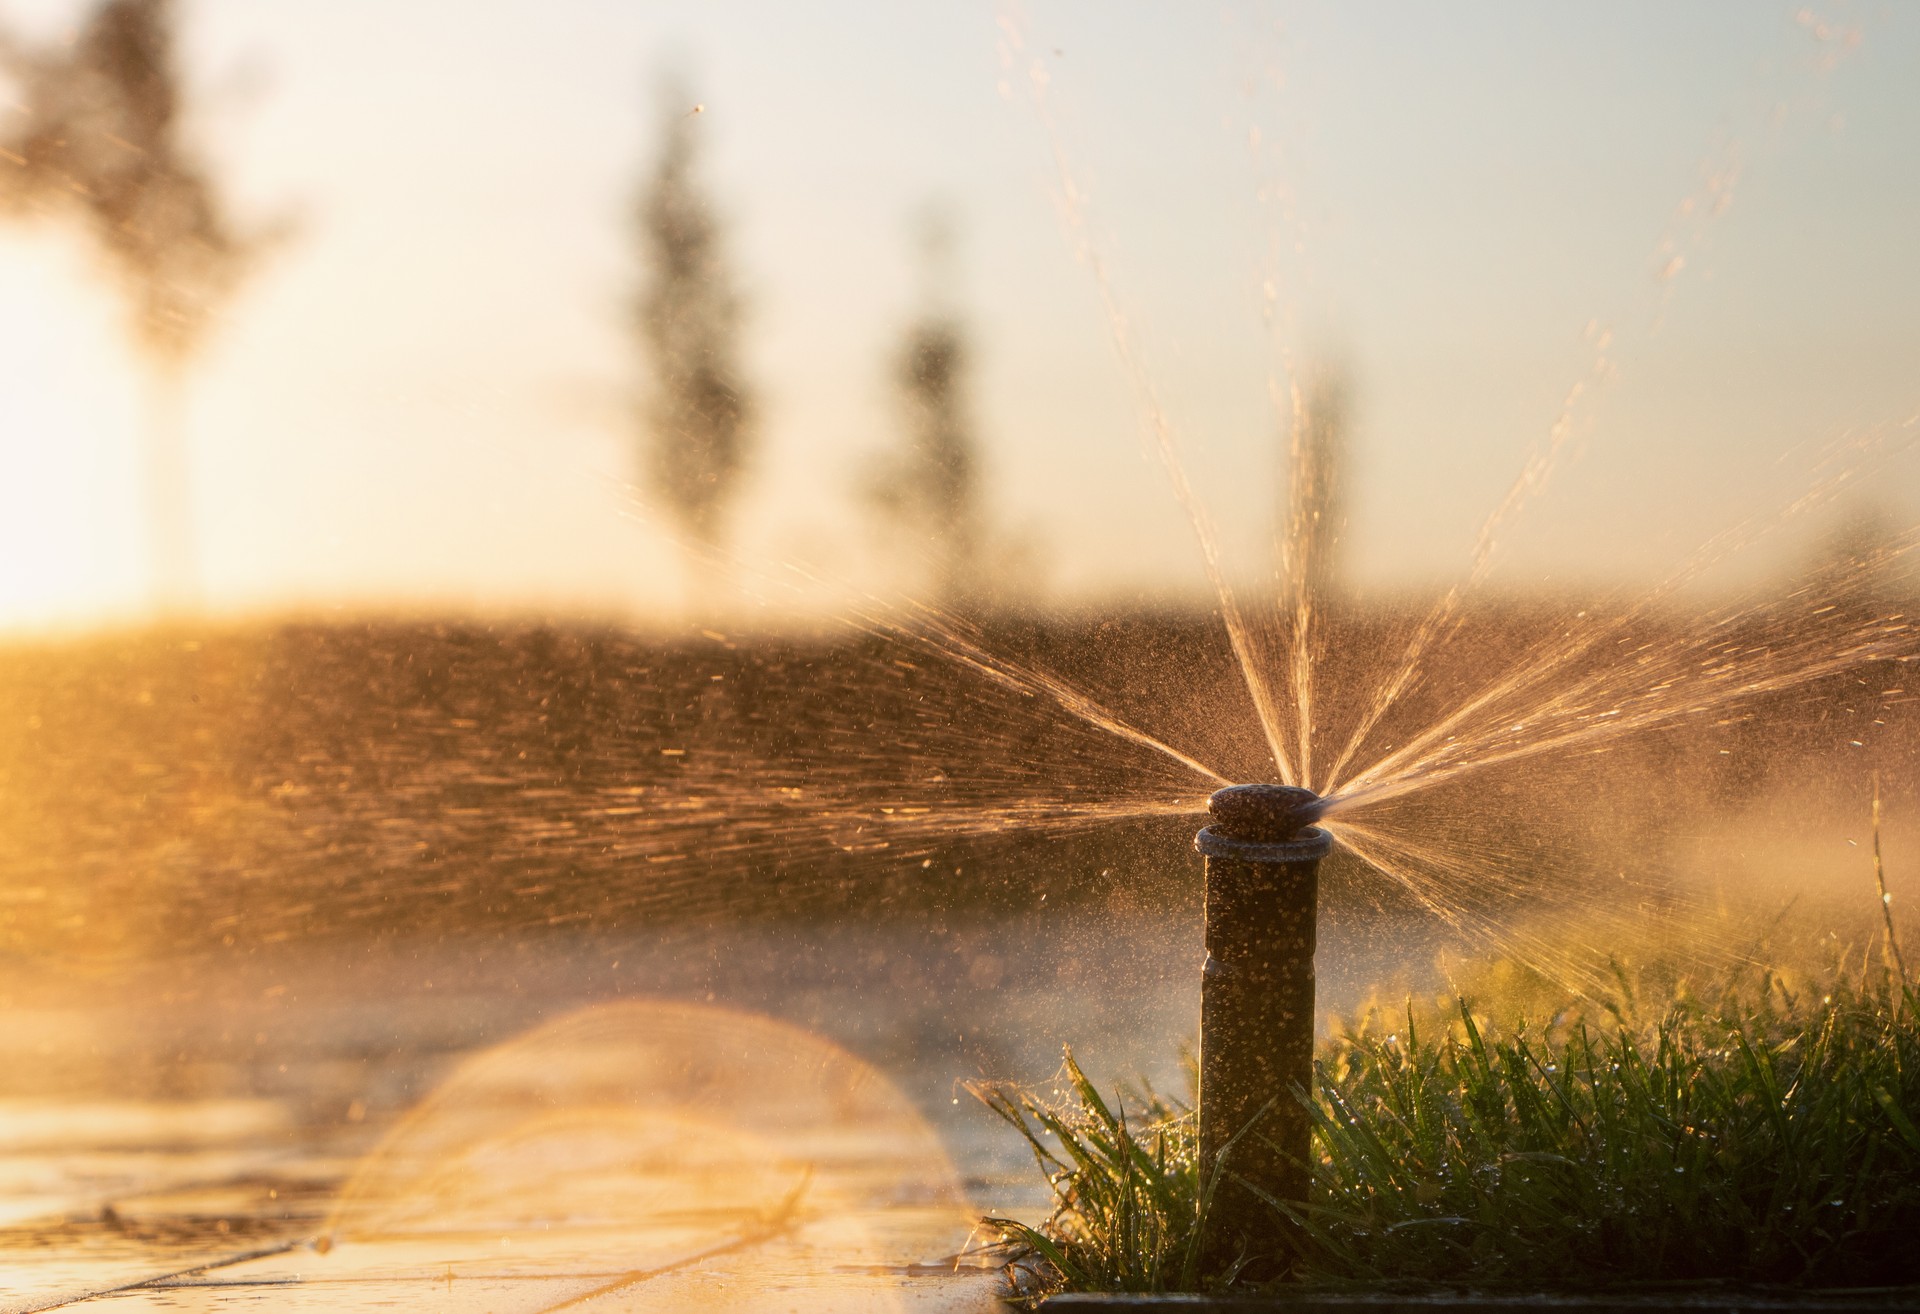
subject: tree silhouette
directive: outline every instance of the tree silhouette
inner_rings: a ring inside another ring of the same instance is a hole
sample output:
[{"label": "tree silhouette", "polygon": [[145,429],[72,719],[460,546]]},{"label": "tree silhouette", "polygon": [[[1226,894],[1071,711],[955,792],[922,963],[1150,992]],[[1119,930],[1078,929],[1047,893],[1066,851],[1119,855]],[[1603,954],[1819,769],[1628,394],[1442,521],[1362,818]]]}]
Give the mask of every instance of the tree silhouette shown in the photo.
[{"label": "tree silhouette", "polygon": [[266,238],[241,232],[227,214],[205,166],[184,140],[181,79],[175,52],[173,0],[106,0],[95,8],[73,41],[41,50],[8,45],[3,54],[21,90],[18,126],[0,142],[0,205],[15,218],[81,219],[130,304],[134,341],[151,368],[149,470],[155,579],[161,606],[174,610],[194,606],[198,594],[182,415],[182,377],[224,302],[234,293]]},{"label": "tree silhouette", "polygon": [[1296,399],[1285,514],[1288,520],[1290,588],[1322,602],[1337,601],[1345,581],[1338,554],[1340,532],[1344,519],[1344,478],[1348,455],[1351,387],[1345,370],[1336,363],[1324,362],[1312,368]]},{"label": "tree silhouette", "polygon": [[953,238],[950,224],[938,213],[926,219],[921,237],[926,287],[924,310],[908,328],[894,370],[906,431],[905,451],[882,462],[870,478],[866,494],[890,526],[921,541],[930,551],[935,599],[943,606],[961,611],[977,606],[984,590],[978,444],[969,403],[970,346],[965,325],[953,308],[946,286]]},{"label": "tree silhouette", "polygon": [[741,308],[727,268],[718,223],[697,178],[701,106],[687,107],[687,98],[669,93],[663,145],[637,209],[637,233],[646,276],[635,306],[635,321],[653,384],[642,410],[644,456],[652,488],[676,523],[688,553],[690,586],[699,594],[696,607],[709,608],[723,576],[722,557],[727,537],[726,515],[748,455],[754,409],[737,361]]}]

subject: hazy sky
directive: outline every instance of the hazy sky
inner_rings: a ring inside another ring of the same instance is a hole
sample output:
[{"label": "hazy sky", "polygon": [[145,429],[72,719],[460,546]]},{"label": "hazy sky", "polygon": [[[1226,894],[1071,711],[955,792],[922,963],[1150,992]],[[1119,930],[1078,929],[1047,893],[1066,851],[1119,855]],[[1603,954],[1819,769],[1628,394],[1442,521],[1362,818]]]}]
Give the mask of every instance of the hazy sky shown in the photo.
[{"label": "hazy sky", "polygon": [[[863,588],[907,582],[856,496],[863,460],[899,441],[888,370],[918,298],[913,219],[940,198],[959,219],[958,298],[974,329],[991,510],[1007,541],[1024,544],[1030,593],[1058,603],[1198,591],[1194,536],[1152,458],[1082,239],[1095,249],[1233,562],[1257,566],[1277,497],[1279,430],[1268,387],[1288,358],[1342,361],[1355,398],[1346,564],[1366,588],[1427,584],[1463,567],[1475,532],[1611,333],[1610,365],[1574,412],[1577,452],[1510,541],[1511,582],[1654,574],[1748,506],[1786,503],[1809,479],[1795,446],[1912,420],[1920,391],[1920,8],[1691,5],[682,4],[560,0],[182,0],[201,142],[247,214],[298,216],[298,233],[240,298],[193,381],[193,476],[206,594],[217,612],[411,605],[663,616],[681,596],[676,549],[630,487],[639,467],[627,410],[639,377],[624,321],[636,280],[627,216],[660,134],[662,75],[685,77],[749,311],[747,354],[764,421],[737,524],[750,590],[776,599],[783,565]],[[136,391],[116,301],[71,233],[0,231],[0,626],[75,625],[136,615],[147,594]],[[78,21],[72,0],[4,0],[0,16],[42,38]],[[1920,512],[1920,479],[1895,463],[1870,480],[1872,500],[1902,522]],[[1083,202],[1083,227],[1063,218],[1063,161]],[[1781,549],[1800,552],[1837,510]]]}]

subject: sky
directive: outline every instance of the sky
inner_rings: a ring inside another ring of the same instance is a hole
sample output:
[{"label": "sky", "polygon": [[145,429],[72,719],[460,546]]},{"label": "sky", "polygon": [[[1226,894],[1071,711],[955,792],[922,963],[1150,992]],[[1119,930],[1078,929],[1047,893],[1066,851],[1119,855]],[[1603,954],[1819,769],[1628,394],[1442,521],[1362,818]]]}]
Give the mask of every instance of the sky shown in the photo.
[{"label": "sky", "polygon": [[[196,140],[243,217],[292,225],[194,365],[187,418],[197,555],[207,611],[232,616],[385,610],[583,616],[666,623],[689,614],[680,552],[645,489],[632,413],[643,373],[627,324],[640,272],[629,215],[661,138],[671,79],[697,104],[701,159],[746,305],[745,361],[762,422],[734,517],[741,611],[833,611],[852,593],[918,588],[915,559],[862,506],[862,473],[903,439],[891,365],[925,294],[915,224],[937,205],[959,232],[950,294],[971,330],[987,501],[1011,592],[1033,606],[1127,605],[1203,598],[1202,556],[1150,438],[1156,406],[1234,572],[1253,576],[1269,556],[1285,447],[1275,390],[1310,367],[1338,369],[1352,398],[1341,568],[1362,592],[1434,588],[1467,567],[1479,527],[1566,412],[1551,482],[1501,536],[1500,578],[1517,589],[1657,580],[1706,536],[1750,514],[1782,529],[1756,558],[1770,569],[1810,551],[1847,514],[1909,524],[1920,514],[1920,473],[1896,454],[1846,457],[1856,488],[1790,523],[1775,513],[1812,485],[1834,444],[1898,444],[1920,409],[1920,9],[1897,5],[1277,5],[616,3],[602,0],[180,0]],[[120,304],[77,229],[0,227],[0,630],[27,632],[138,622],[150,608],[140,380]],[[0,21],[34,40],[58,40],[86,11],[71,0],[3,0]]]}]

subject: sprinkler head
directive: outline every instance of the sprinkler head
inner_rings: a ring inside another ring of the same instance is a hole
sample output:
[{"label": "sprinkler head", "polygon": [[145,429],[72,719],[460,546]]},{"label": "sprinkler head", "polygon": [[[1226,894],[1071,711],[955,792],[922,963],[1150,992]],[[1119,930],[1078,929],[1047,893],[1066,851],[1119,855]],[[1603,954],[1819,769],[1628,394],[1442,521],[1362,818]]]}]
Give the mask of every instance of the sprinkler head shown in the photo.
[{"label": "sprinkler head", "polygon": [[[1206,963],[1202,978],[1198,1138],[1201,1160],[1215,1171],[1232,1150],[1232,1170],[1207,1214],[1206,1265],[1217,1272],[1245,1262],[1243,1271],[1264,1281],[1281,1275],[1296,1235],[1269,1203],[1306,1200],[1311,1181],[1312,1129],[1309,1111],[1290,1092],[1313,1089],[1314,971],[1319,865],[1333,847],[1332,834],[1313,825],[1329,804],[1310,789],[1274,784],[1244,784],[1221,789],[1208,800],[1213,822],[1195,837],[1195,847],[1206,859],[1205,916]],[[1239,1145],[1246,1131],[1262,1119],[1259,1134]]]},{"label": "sprinkler head", "polygon": [[1209,810],[1214,820],[1211,830],[1222,838],[1244,842],[1269,844],[1290,842],[1300,838],[1325,811],[1325,801],[1310,789],[1286,785],[1255,783],[1224,787],[1210,796]]}]

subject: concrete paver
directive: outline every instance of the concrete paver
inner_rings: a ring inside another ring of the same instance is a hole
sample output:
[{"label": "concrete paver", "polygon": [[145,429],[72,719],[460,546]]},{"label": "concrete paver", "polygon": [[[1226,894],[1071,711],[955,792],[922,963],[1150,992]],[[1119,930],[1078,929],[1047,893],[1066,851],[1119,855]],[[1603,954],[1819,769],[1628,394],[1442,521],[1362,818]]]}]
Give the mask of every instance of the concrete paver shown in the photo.
[{"label": "concrete paver", "polygon": [[784,1023],[700,1005],[646,1000],[589,1008],[462,1062],[407,1115],[383,1130],[301,1125],[269,1101],[151,1101],[77,1108],[13,1101],[0,1118],[0,1312],[440,1309],[466,1311],[913,1311],[995,1311],[998,1274],[963,1254],[977,1215],[941,1145],[907,1099],[882,1074],[830,1044]]}]

